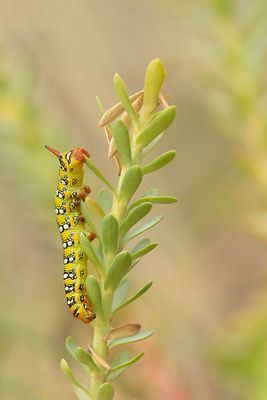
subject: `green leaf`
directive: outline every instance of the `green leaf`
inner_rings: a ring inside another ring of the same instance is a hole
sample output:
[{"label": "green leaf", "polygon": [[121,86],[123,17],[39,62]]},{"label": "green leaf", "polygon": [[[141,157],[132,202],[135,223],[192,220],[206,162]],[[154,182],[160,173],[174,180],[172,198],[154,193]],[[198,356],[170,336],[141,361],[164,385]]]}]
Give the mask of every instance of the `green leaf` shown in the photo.
[{"label": "green leaf", "polygon": [[85,400],[92,399],[92,395],[91,397],[90,393],[88,398],[88,393],[84,392],[85,391],[80,388],[80,387],[73,385],[72,386],[73,390],[76,395],[78,399],[79,400]]},{"label": "green leaf", "polygon": [[136,138],[136,145],[141,148],[144,148],[166,129],[167,129],[174,119],[176,114],[176,106],[171,106],[161,111],[151,120],[150,124],[139,132]]},{"label": "green leaf", "polygon": [[69,335],[66,339],[65,345],[69,353],[75,358],[74,353],[75,349],[78,347],[76,343],[72,337],[70,336]]},{"label": "green leaf", "polygon": [[115,309],[114,308],[114,313],[121,309],[130,304],[140,297],[141,296],[147,291],[148,291],[151,286],[152,286],[153,282],[152,281],[148,283],[145,286],[132,296],[126,301],[124,302]]},{"label": "green leaf", "polygon": [[134,253],[132,253],[132,257],[134,261],[136,259],[143,256],[153,250],[158,244],[159,243],[151,243],[149,244],[145,247],[144,247],[138,251]]},{"label": "green leaf", "polygon": [[97,197],[100,204],[103,210],[107,213],[109,213],[112,207],[112,196],[110,192],[103,188],[99,190],[99,192]]},{"label": "green leaf", "polygon": [[95,362],[91,355],[83,349],[81,347],[77,347],[74,352],[75,357],[78,362],[79,360],[79,363],[88,368],[92,372],[100,371],[99,367],[98,366]]},{"label": "green leaf", "polygon": [[96,400],[113,400],[114,396],[114,389],[112,385],[108,382],[103,384],[99,387],[99,388],[97,392]]},{"label": "green leaf", "polygon": [[150,330],[144,330],[134,335],[126,337],[119,338],[112,340],[108,342],[108,346],[110,349],[116,346],[123,344],[128,344],[144,340],[148,338],[153,335],[154,331]]},{"label": "green leaf", "polygon": [[93,370],[99,370],[99,368],[95,363],[91,356],[91,355],[84,351],[81,347],[77,346],[77,345],[73,338],[69,336],[66,340],[65,344],[68,351],[76,361],[77,361],[82,365],[88,368],[92,371]]},{"label": "green leaf", "polygon": [[62,359],[60,363],[60,367],[64,375],[70,380],[73,385],[80,388],[81,389],[92,398],[91,394],[90,393],[76,378],[73,373],[73,372],[65,360],[66,359]]},{"label": "green leaf", "polygon": [[152,242],[148,239],[146,238],[144,239],[143,239],[139,242],[137,244],[133,249],[131,252],[131,254],[135,253],[144,248]]},{"label": "green leaf", "polygon": [[103,175],[99,170],[93,163],[90,159],[86,157],[85,160],[85,162],[88,167],[98,178],[114,192],[114,190],[112,186],[109,182]]},{"label": "green leaf", "polygon": [[122,237],[138,222],[149,213],[152,207],[152,203],[146,202],[145,202],[131,209],[126,217],[122,222],[119,228],[119,232],[120,238]]},{"label": "green leaf", "polygon": [[84,233],[80,233],[80,243],[82,248],[86,255],[95,267],[98,273],[101,275],[103,274],[103,268],[100,261],[97,256],[93,247],[90,241],[85,237]]},{"label": "green leaf", "polygon": [[147,190],[142,194],[142,197],[151,197],[158,196],[159,194],[159,189],[157,188],[151,188]]},{"label": "green leaf", "polygon": [[153,150],[155,146],[159,143],[164,136],[165,135],[165,131],[164,131],[160,134],[153,140],[142,150],[143,154],[147,154],[148,153],[152,151],[150,150]]},{"label": "green leaf", "polygon": [[120,159],[121,162],[123,166],[130,167],[132,163],[131,148],[130,146],[129,133],[127,128],[121,120],[117,120],[115,124],[113,130],[113,134],[115,142],[116,147],[119,153]]},{"label": "green leaf", "polygon": [[101,206],[93,199],[91,197],[87,196],[87,197],[84,202],[85,202],[88,207],[89,211],[91,214],[95,214],[98,217],[103,218],[105,215],[105,213]]},{"label": "green leaf", "polygon": [[[124,351],[115,356],[115,357],[112,363],[111,367],[114,368],[117,366],[130,360],[131,356],[129,352],[128,351]],[[107,379],[109,382],[113,382],[116,379],[122,374],[126,367],[121,367],[123,368],[117,369],[113,372],[112,372],[108,375]]]},{"label": "green leaf", "polygon": [[118,223],[116,219],[112,214],[109,214],[103,219],[102,224],[102,238],[103,252],[105,257],[108,262],[111,262],[117,252],[118,246]]},{"label": "green leaf", "polygon": [[97,236],[98,236],[96,228],[91,218],[90,213],[88,207],[83,200],[82,202],[81,200],[80,204],[80,208],[82,215],[84,218],[91,231],[97,234]]},{"label": "green leaf", "polygon": [[115,91],[123,107],[128,114],[135,128],[135,130],[138,130],[139,123],[137,115],[134,110],[132,106],[131,102],[127,93],[126,87],[122,79],[118,73],[117,72],[114,76],[113,80]]},{"label": "green leaf", "polygon": [[89,275],[86,280],[86,288],[88,296],[92,305],[92,308],[96,315],[96,317],[102,318],[103,316],[102,300],[100,287],[98,282],[96,278],[92,275]]},{"label": "green leaf", "polygon": [[121,186],[118,195],[118,202],[121,207],[126,208],[129,202],[134,194],[138,188],[140,184],[142,179],[142,175],[140,167],[136,166],[132,166],[126,171],[121,183]]},{"label": "green leaf", "polygon": [[99,97],[100,96],[96,96],[96,102],[101,113],[103,114],[105,111],[104,107]]},{"label": "green leaf", "polygon": [[176,152],[175,150],[171,150],[169,151],[164,153],[154,160],[148,164],[147,164],[141,168],[142,174],[144,175],[148,173],[150,173],[162,168],[173,160],[176,154]]},{"label": "green leaf", "polygon": [[146,71],[144,91],[143,115],[144,122],[149,121],[151,114],[154,112],[158,105],[158,99],[161,87],[165,78],[165,71],[163,65],[159,59],[154,59],[148,66]]},{"label": "green leaf", "polygon": [[145,353],[143,352],[139,354],[135,357],[116,366],[110,369],[110,372],[114,372],[122,368],[124,369],[126,367],[133,364],[143,357],[143,356]]},{"label": "green leaf", "polygon": [[124,301],[127,296],[131,285],[130,286],[130,281],[127,279],[123,279],[125,280],[122,280],[117,288],[114,293],[112,306],[112,310],[114,310],[118,308]]},{"label": "green leaf", "polygon": [[159,214],[153,218],[145,224],[139,228],[135,230],[130,232],[126,235],[125,236],[123,242],[125,243],[132,239],[141,234],[147,230],[151,228],[161,221],[163,218],[164,214],[160,213],[162,214]]},{"label": "green leaf", "polygon": [[161,204],[171,204],[177,202],[177,200],[175,197],[169,196],[146,196],[148,197],[143,197],[133,203],[130,208],[131,209],[142,203],[147,202]]},{"label": "green leaf", "polygon": [[109,269],[105,279],[104,285],[105,289],[109,289],[113,291],[114,291],[122,279],[127,273],[130,267],[132,262],[132,258],[129,252],[125,251],[122,251],[122,252],[118,254],[112,263]]}]

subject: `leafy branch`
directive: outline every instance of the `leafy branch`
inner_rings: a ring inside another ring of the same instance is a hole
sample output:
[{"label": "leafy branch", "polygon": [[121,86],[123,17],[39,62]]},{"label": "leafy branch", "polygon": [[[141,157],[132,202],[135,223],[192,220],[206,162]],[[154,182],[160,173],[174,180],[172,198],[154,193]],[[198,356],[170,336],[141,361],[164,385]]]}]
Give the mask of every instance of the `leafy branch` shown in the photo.
[{"label": "leafy branch", "polygon": [[157,215],[137,228],[134,227],[153,210],[153,204],[168,204],[176,201],[175,197],[146,194],[134,200],[132,200],[146,175],[160,169],[172,161],[175,156],[175,151],[171,150],[159,156],[147,164],[143,164],[142,159],[143,154],[149,152],[163,136],[164,131],[168,128],[175,118],[175,106],[169,106],[161,93],[161,89],[165,76],[165,70],[160,60],[154,59],[147,68],[144,89],[129,97],[124,81],[117,73],[114,77],[114,88],[120,102],[105,112],[99,98],[97,101],[103,114],[99,124],[105,131],[108,142],[108,153],[110,158],[114,158],[119,174],[117,186],[115,189],[91,159],[86,159],[86,165],[106,186],[98,193],[98,201],[92,204],[86,202],[82,203],[81,211],[88,226],[97,236],[91,243],[82,232],[80,236],[80,243],[90,262],[95,267],[95,275],[88,275],[86,282],[86,289],[96,316],[92,325],[94,332],[93,342],[88,351],[84,350],[76,344],[72,338],[68,338],[66,342],[67,349],[77,363],[86,369],[90,378],[90,386],[84,385],[78,380],[65,360],[61,360],[61,369],[70,381],[79,399],[110,400],[114,399],[114,389],[112,383],[128,367],[143,357],[144,353],[133,356],[126,351],[119,352],[113,361],[109,359],[109,349],[147,339],[153,334],[153,330],[141,330],[139,324],[129,324],[115,328],[110,325],[118,311],[134,302],[147,292],[152,285],[151,281],[133,295],[129,295],[130,284],[126,276],[144,256],[153,250],[158,245],[144,238],[131,250],[127,249],[130,240],[137,237],[154,226],[162,220],[163,214]]}]

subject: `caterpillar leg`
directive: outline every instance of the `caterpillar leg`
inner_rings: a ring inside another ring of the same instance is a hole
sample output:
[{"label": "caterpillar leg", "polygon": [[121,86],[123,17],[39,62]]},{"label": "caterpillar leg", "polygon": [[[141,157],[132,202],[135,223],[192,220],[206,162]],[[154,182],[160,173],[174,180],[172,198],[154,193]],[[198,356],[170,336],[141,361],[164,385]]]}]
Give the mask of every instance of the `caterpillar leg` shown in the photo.
[{"label": "caterpillar leg", "polygon": [[87,239],[90,241],[92,241],[96,238],[96,234],[93,232],[88,232],[86,235]]},{"label": "caterpillar leg", "polygon": [[81,200],[84,201],[85,201],[86,197],[91,193],[91,190],[89,186],[85,185],[78,194],[75,201],[75,206],[78,207],[79,207]]},{"label": "caterpillar leg", "polygon": [[85,185],[81,190],[78,195],[77,198],[84,201],[88,195],[89,194],[91,193],[91,188],[87,185]]}]

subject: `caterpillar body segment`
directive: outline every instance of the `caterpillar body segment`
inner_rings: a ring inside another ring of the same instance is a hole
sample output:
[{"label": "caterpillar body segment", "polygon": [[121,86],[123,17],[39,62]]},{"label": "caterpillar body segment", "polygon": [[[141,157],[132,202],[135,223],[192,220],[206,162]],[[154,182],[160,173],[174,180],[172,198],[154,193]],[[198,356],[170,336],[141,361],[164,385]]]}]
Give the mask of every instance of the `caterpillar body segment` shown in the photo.
[{"label": "caterpillar body segment", "polygon": [[[47,146],[48,150],[57,156],[60,163],[59,178],[54,201],[58,228],[61,236],[63,251],[63,255],[64,273],[63,271],[64,287],[66,300],[72,314],[85,323],[89,323],[96,317],[91,307],[90,301],[85,291],[85,280],[87,276],[87,258],[81,249],[79,237],[81,232],[86,233],[85,223],[80,211],[80,201],[83,201],[90,191],[89,186],[83,186],[83,164],[85,160],[85,156],[88,158],[89,154],[84,148],[76,148],[67,152],[61,153]],[[90,233],[88,238],[92,240],[95,236],[95,233]]]}]

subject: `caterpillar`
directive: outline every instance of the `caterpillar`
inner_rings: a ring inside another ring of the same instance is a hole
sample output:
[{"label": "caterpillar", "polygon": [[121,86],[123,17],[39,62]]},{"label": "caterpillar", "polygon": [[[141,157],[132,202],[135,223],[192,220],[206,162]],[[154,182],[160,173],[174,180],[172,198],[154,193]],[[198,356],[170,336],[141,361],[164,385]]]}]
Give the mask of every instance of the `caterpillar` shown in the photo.
[{"label": "caterpillar", "polygon": [[[79,237],[80,233],[86,231],[84,219],[81,214],[80,209],[80,202],[85,200],[86,196],[91,192],[89,186],[83,186],[83,165],[85,157],[89,157],[89,153],[83,148],[77,147],[70,151],[61,153],[48,146],[44,146],[51,152],[56,155],[60,163],[59,174],[59,179],[54,200],[58,228],[61,236],[63,252],[64,273],[63,271],[64,287],[66,300],[72,314],[84,323],[89,323],[96,317],[92,310],[89,298],[85,291],[85,281],[87,274],[87,258],[81,248]],[[91,240],[95,237],[95,233],[90,232],[87,237]]]}]

